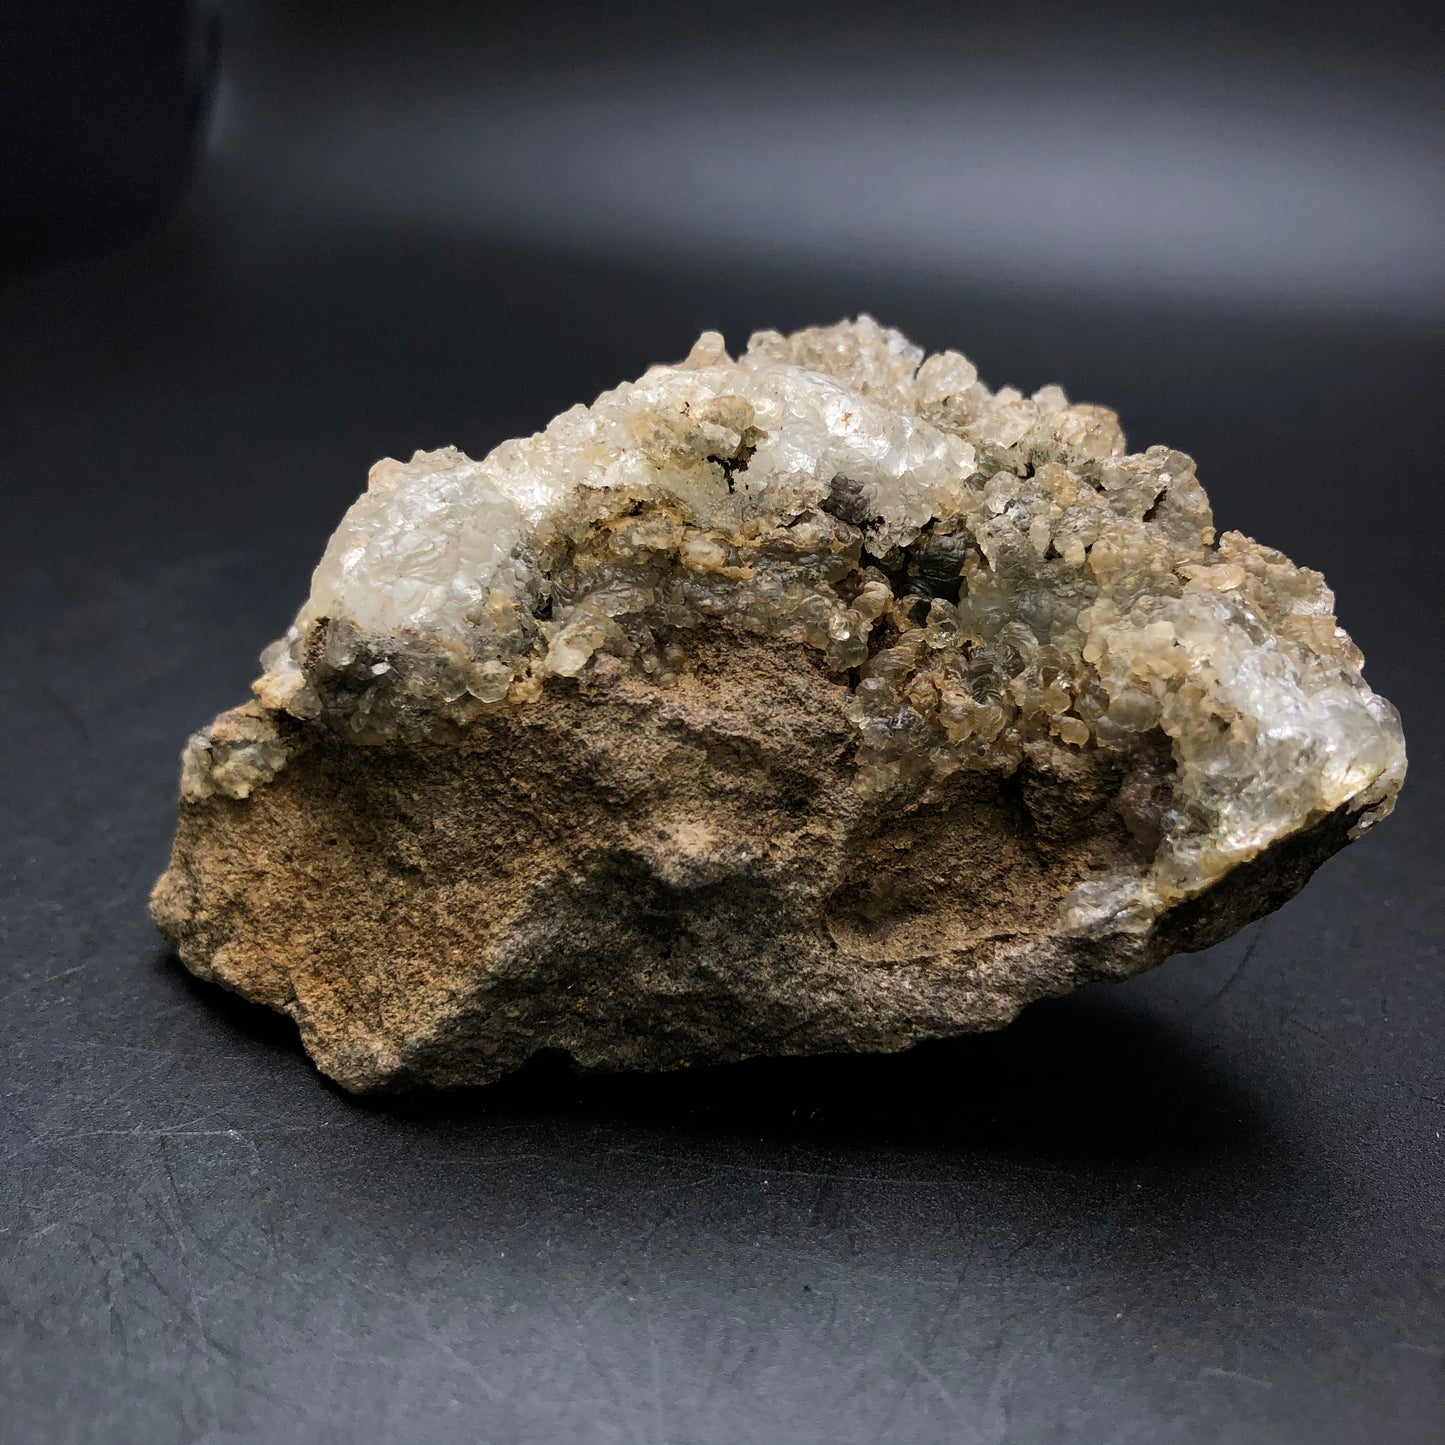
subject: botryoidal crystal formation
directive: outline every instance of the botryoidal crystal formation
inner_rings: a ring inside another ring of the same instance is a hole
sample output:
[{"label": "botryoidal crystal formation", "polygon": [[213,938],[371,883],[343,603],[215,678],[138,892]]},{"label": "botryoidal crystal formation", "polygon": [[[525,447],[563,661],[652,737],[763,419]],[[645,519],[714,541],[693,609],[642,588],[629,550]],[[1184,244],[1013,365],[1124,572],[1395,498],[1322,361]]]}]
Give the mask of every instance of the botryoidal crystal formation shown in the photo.
[{"label": "botryoidal crystal formation", "polygon": [[491,1081],[542,1051],[562,1051],[581,1066],[670,1068],[766,1053],[901,1049],[923,1038],[1002,1026],[1030,1001],[1211,944],[1291,896],[1324,858],[1390,811],[1406,770],[1398,715],[1369,688],[1322,577],[1214,521],[1190,457],[1161,446],[1130,454],[1112,411],[1069,402],[1060,389],[990,391],[958,352],[930,355],[866,317],[832,327],[755,335],[735,362],[718,335],[475,462],[452,447],[380,463],[328,545],[294,626],[265,653],[254,701],[223,714],[186,744],[174,855],[151,900],[155,920],[190,969],[291,1014],[319,1067],[347,1087]]}]

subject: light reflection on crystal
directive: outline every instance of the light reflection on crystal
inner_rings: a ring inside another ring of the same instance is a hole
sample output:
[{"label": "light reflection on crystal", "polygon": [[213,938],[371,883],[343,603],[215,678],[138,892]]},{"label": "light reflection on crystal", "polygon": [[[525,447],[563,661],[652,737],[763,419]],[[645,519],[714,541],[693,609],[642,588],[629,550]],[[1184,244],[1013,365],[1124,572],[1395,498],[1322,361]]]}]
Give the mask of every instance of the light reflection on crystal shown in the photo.
[{"label": "light reflection on crystal", "polygon": [[[887,792],[965,768],[1006,776],[1038,747],[1111,749],[1141,759],[1120,806],[1133,833],[1160,839],[1152,873],[1090,881],[1069,904],[1074,928],[1135,928],[1314,818],[1348,805],[1365,827],[1392,807],[1406,764],[1397,714],[1362,681],[1360,653],[1337,623],[1323,578],[1235,532],[1219,538],[1191,458],[1161,446],[1130,455],[1112,411],[1069,403],[1060,389],[990,391],[955,351],[926,357],[902,336],[866,318],[788,336],[759,332],[736,363],[716,333],[704,333],[682,364],[658,367],[475,462],[452,447],[380,463],[329,544],[294,627],[265,653],[256,696],[269,708],[338,729],[361,745],[397,738],[451,740],[478,717],[529,702],[610,654],[664,685],[689,665],[688,633],[719,624],[810,648],[848,693],[860,788]],[[259,721],[257,736],[192,739],[183,783],[187,796],[245,795],[285,763],[285,745]],[[1174,766],[1166,777],[1150,773],[1162,733]]]}]

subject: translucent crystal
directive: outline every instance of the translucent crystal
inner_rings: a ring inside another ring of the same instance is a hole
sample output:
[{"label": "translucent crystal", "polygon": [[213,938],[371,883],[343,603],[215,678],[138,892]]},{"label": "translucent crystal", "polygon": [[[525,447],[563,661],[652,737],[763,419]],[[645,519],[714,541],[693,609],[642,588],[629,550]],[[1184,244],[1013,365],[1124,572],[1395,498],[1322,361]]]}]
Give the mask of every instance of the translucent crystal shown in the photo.
[{"label": "translucent crystal", "polygon": [[[475,462],[452,447],[380,463],[328,545],[293,629],[266,653],[256,695],[265,706],[368,744],[400,737],[457,740],[478,717],[532,704],[545,687],[575,686],[606,659],[664,684],[690,667],[687,636],[704,627],[769,636],[808,650],[847,693],[860,790],[915,789],[960,768],[1007,775],[1042,748],[1172,756],[1172,774],[1127,804],[1130,829],[1159,840],[1152,867],[1082,884],[1067,908],[1067,926],[1085,932],[1136,928],[1312,820],[1347,807],[1363,828],[1390,809],[1406,768],[1398,715],[1362,681],[1360,655],[1336,621],[1323,578],[1233,531],[1219,539],[1191,458],[1162,446],[1130,454],[1113,412],[1069,402],[1060,389],[990,391],[958,352],[930,356],[866,316],[832,327],[756,334],[736,362],[710,331],[678,365],[657,367]],[[282,744],[259,735],[214,742],[199,734],[187,758],[187,795],[247,791],[284,764]]]}]

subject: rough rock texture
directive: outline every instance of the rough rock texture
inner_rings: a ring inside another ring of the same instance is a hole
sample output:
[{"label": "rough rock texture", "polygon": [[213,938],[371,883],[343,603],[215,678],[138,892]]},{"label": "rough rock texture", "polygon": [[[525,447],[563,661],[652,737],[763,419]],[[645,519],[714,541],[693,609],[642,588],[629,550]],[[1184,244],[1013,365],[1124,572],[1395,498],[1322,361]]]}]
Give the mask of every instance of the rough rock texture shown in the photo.
[{"label": "rough rock texture", "polygon": [[587,1067],[671,1067],[763,1053],[902,1048],[921,1038],[1001,1026],[1032,1000],[1213,943],[1294,893],[1323,858],[1389,811],[1405,771],[1398,718],[1368,687],[1321,578],[1236,533],[1219,540],[1190,458],[1160,447],[1129,456],[1112,413],[1044,392],[988,391],[956,352],[929,357],[864,317],[790,337],[761,332],[736,363],[709,332],[678,367],[660,367],[475,463],[451,449],[380,463],[327,549],[295,626],[265,654],[255,701],[223,715],[186,745],[176,847],[151,903],[156,921],[192,970],[293,1015],[317,1064],[347,1087],[488,1081],[551,1048]]}]

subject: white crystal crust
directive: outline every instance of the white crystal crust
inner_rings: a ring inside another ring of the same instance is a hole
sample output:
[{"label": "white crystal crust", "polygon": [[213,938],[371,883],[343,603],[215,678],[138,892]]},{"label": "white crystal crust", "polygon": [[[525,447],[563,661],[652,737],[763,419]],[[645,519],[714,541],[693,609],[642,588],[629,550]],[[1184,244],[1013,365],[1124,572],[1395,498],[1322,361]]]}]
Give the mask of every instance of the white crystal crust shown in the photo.
[{"label": "white crystal crust", "polygon": [[[293,629],[263,656],[262,703],[368,744],[411,735],[443,740],[488,714],[520,706],[613,657],[664,685],[688,667],[686,635],[698,627],[727,626],[812,649],[850,695],[860,788],[903,788],[962,767],[1008,774],[1041,747],[1144,753],[1156,742],[1172,766],[1137,821],[1159,837],[1152,868],[1083,885],[1070,908],[1079,932],[1131,929],[1318,817],[1348,807],[1363,828],[1390,809],[1405,772],[1398,715],[1363,682],[1360,654],[1334,619],[1334,598],[1320,576],[1236,532],[1218,538],[1192,459],[1162,446],[1129,455],[1113,412],[1069,403],[1060,389],[989,391],[958,352],[927,356],[898,333],[863,318],[787,336],[761,331],[734,362],[716,333],[704,333],[683,363],[657,367],[475,462],[451,447],[379,463],[328,545]],[[228,791],[251,782],[216,782],[193,760],[195,788]]]}]

